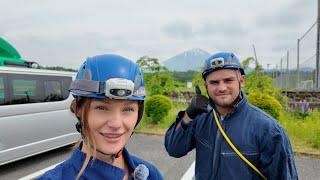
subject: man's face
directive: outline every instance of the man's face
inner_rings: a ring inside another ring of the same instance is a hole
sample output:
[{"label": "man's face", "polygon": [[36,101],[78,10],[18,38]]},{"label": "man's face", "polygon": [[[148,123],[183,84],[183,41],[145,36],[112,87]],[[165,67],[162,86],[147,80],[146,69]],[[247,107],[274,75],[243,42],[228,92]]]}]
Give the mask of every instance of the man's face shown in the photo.
[{"label": "man's face", "polygon": [[223,69],[221,70],[215,71],[206,76],[206,78],[205,85],[209,95],[214,102],[217,107],[226,108],[230,107],[235,100],[238,96],[239,94],[240,88],[244,86],[244,76],[241,76],[240,72],[237,70],[227,69]]}]

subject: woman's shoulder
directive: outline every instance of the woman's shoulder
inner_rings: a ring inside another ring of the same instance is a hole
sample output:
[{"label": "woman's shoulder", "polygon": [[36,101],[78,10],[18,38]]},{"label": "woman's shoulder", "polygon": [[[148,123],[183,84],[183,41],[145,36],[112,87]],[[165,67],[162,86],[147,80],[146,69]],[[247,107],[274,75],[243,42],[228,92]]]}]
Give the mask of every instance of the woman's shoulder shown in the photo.
[{"label": "woman's shoulder", "polygon": [[71,158],[55,165],[53,165],[53,167],[48,170],[43,174],[36,179],[45,180],[51,180],[58,179],[56,180],[67,179],[74,179],[75,176],[76,178],[77,172],[77,171],[73,165],[72,164],[72,160]]},{"label": "woman's shoulder", "polygon": [[63,178],[65,175],[65,169],[70,169],[68,168],[66,163],[63,162],[57,165],[51,169],[50,169],[45,172],[40,176],[35,179],[42,180],[50,180],[59,179],[63,179]]},{"label": "woman's shoulder", "polygon": [[132,155],[131,154],[131,158],[134,163],[136,166],[134,171],[145,171],[144,168],[147,168],[149,172],[149,174],[148,179],[155,180],[162,180],[163,178],[161,173],[156,166],[151,163],[136,156]]}]

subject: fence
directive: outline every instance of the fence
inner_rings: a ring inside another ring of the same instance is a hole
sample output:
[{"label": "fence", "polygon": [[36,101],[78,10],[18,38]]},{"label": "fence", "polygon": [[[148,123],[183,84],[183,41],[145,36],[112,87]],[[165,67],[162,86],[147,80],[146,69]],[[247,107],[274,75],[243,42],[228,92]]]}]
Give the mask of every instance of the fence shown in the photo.
[{"label": "fence", "polygon": [[320,89],[316,87],[317,77],[317,61],[316,57],[317,43],[317,22],[315,22],[302,37],[297,40],[297,44],[288,50],[285,54],[271,71],[269,71],[270,75],[274,80],[275,86],[282,89],[287,90],[299,90],[316,91],[320,91]]}]

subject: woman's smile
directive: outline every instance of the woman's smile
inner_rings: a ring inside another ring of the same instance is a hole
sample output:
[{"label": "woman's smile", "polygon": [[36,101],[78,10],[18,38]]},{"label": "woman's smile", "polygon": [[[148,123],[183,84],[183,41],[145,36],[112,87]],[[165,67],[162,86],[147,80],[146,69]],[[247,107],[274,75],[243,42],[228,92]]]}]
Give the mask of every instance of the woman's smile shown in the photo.
[{"label": "woman's smile", "polygon": [[124,133],[101,133],[100,131],[100,135],[102,135],[106,141],[111,142],[116,142],[120,140],[123,134],[126,134]]}]

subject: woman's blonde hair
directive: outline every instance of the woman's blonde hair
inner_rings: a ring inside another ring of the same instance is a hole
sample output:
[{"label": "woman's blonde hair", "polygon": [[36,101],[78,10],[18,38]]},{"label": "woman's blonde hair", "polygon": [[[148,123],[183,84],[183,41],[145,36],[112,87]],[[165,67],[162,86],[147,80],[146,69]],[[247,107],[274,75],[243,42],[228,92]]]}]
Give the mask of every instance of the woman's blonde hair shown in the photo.
[{"label": "woman's blonde hair", "polygon": [[86,144],[88,148],[86,154],[85,159],[81,168],[76,178],[77,179],[79,179],[85,170],[91,158],[95,159],[96,155],[96,142],[90,130],[88,123],[88,114],[92,99],[88,98],[80,97],[75,97],[71,104],[70,109],[76,116],[81,125],[81,134],[83,139],[83,143],[85,143]]}]

